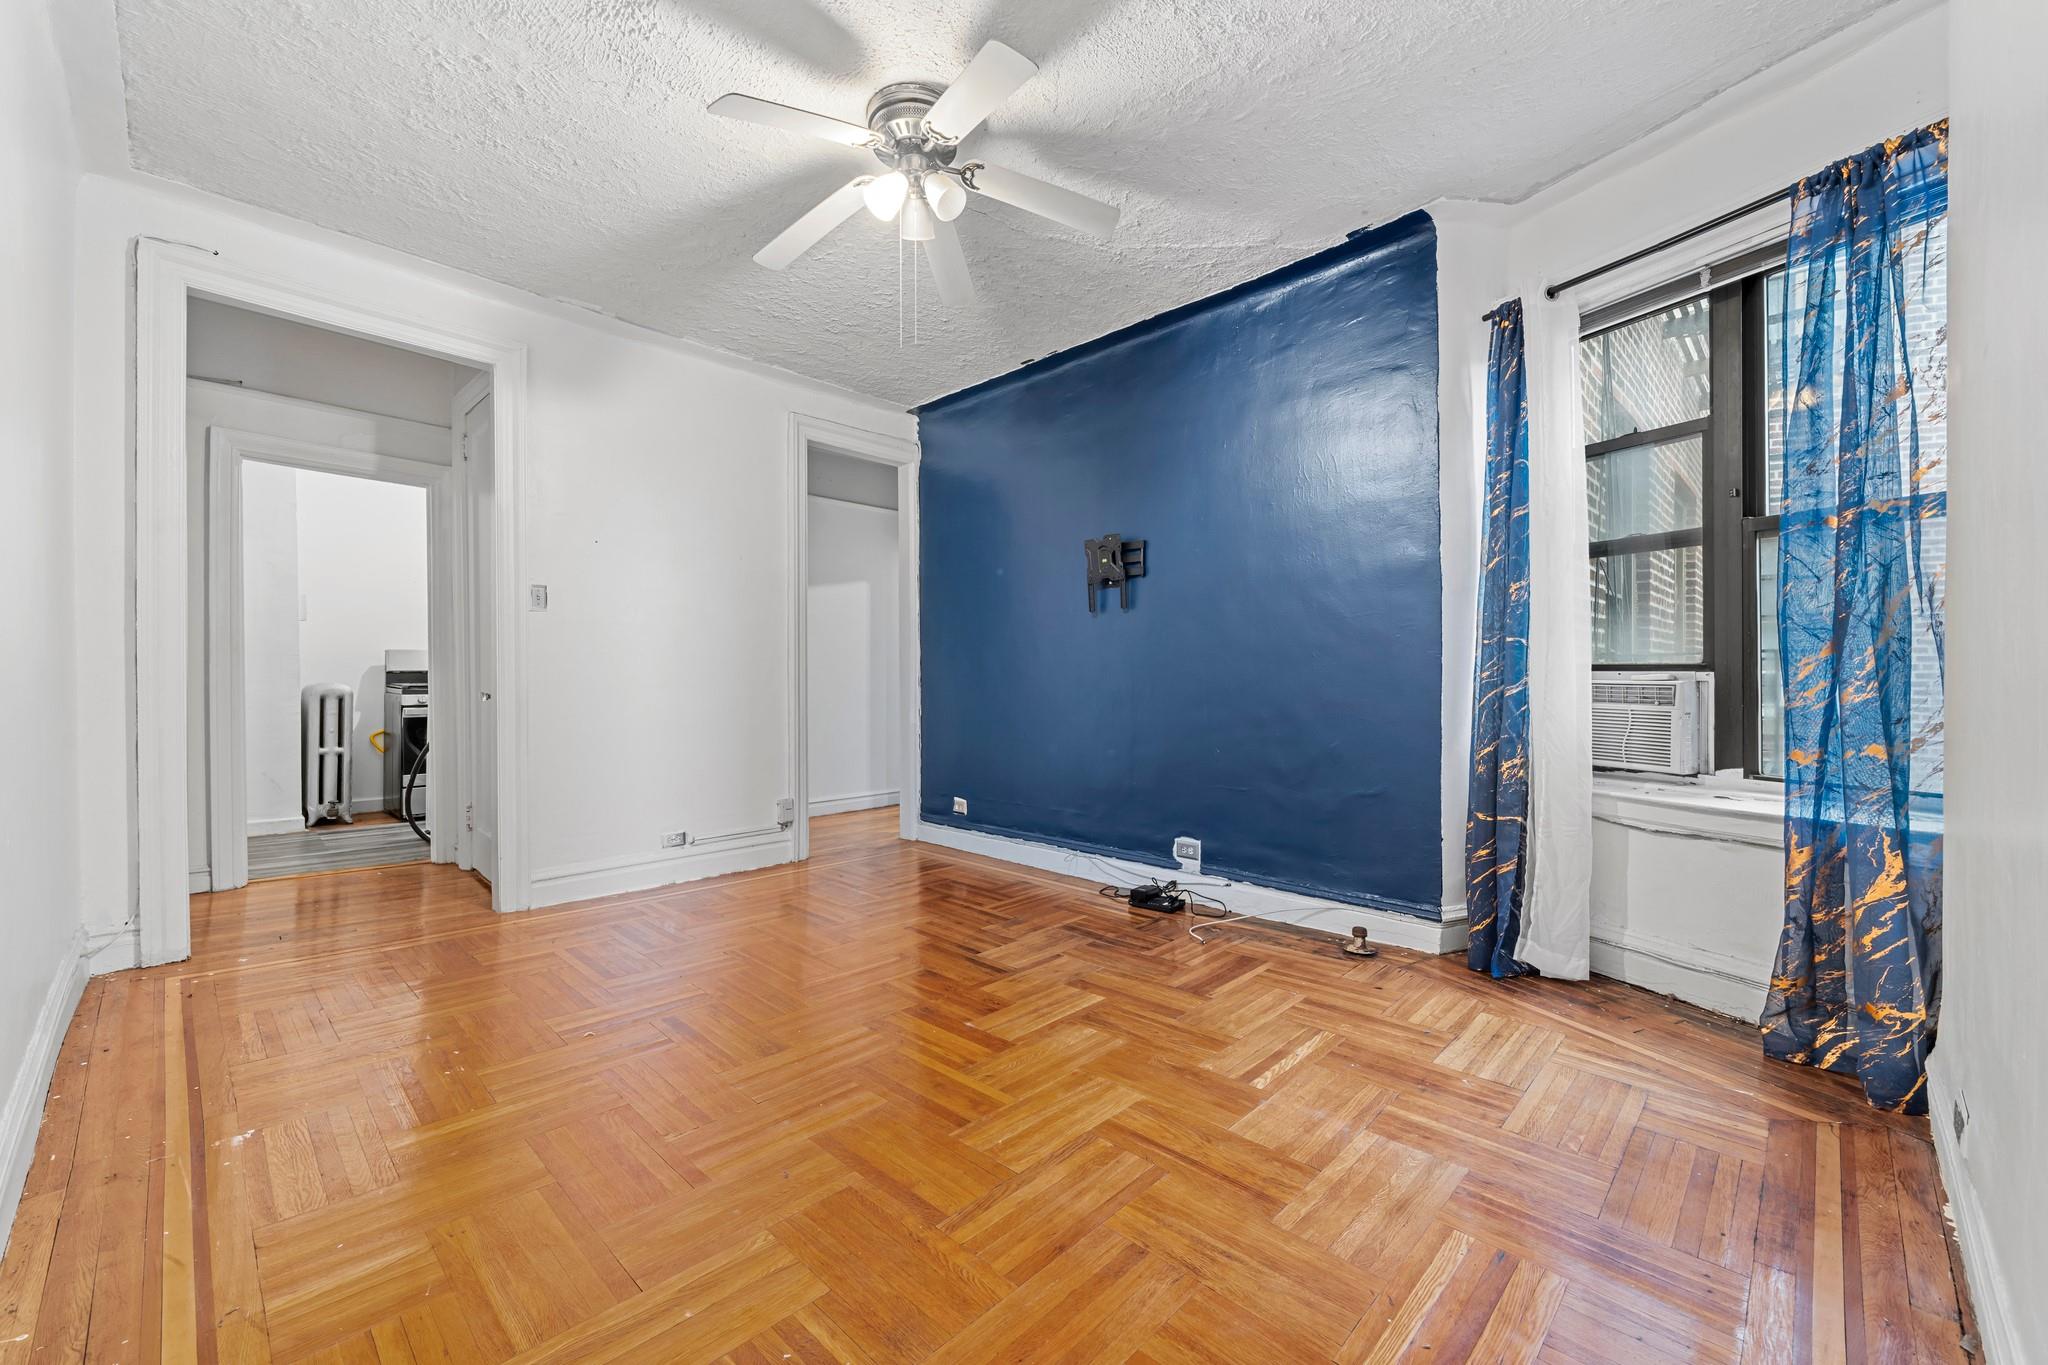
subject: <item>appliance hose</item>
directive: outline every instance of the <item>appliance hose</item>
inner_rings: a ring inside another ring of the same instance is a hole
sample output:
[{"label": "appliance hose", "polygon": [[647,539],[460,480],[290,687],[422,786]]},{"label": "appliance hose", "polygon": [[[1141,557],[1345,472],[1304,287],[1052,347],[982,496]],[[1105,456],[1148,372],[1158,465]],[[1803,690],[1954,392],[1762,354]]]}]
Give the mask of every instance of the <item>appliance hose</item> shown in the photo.
[{"label": "appliance hose", "polygon": [[414,796],[417,780],[430,747],[422,743],[405,776],[400,812],[413,831],[421,840],[430,842],[430,832],[423,826],[423,814],[414,811]]}]

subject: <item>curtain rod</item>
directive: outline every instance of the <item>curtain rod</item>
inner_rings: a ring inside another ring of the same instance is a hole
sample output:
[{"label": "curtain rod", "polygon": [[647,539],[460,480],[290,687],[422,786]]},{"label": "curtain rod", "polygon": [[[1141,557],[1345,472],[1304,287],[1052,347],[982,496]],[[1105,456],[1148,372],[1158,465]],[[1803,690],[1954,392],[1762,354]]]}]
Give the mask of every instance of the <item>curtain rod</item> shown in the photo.
[{"label": "curtain rod", "polygon": [[1786,200],[1792,196],[1796,186],[1787,187],[1754,200],[1650,245],[1546,288],[1545,296],[1553,300],[1567,290],[1664,251]]},{"label": "curtain rod", "polygon": [[1546,297],[1552,299],[1567,290],[1707,233],[1759,211],[1789,199],[1796,186],[1787,186],[1632,253],[1548,287],[1545,291]]}]

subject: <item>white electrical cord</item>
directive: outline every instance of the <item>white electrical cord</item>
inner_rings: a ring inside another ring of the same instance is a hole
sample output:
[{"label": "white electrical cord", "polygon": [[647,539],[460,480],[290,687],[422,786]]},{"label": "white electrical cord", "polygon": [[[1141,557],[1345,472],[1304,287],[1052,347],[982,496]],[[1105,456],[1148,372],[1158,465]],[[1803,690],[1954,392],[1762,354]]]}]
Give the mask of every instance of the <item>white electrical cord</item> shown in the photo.
[{"label": "white electrical cord", "polygon": [[[1278,920],[1280,912],[1259,913],[1234,911],[1218,897],[1205,896],[1189,891],[1191,899],[1207,900],[1223,910],[1222,916],[1206,916],[1216,921],[1213,925],[1199,926],[1191,922],[1185,932],[1198,943],[1206,945],[1214,939],[1201,937],[1199,928],[1212,927],[1218,931],[1234,923],[1258,920]],[[1107,873],[1109,885],[1122,885],[1131,874],[1094,854],[1080,853],[1076,855],[1095,865],[1098,872]],[[1199,886],[1234,887],[1234,883],[1226,879],[1204,878],[1195,880],[1175,879],[1175,885],[1184,890]]]}]

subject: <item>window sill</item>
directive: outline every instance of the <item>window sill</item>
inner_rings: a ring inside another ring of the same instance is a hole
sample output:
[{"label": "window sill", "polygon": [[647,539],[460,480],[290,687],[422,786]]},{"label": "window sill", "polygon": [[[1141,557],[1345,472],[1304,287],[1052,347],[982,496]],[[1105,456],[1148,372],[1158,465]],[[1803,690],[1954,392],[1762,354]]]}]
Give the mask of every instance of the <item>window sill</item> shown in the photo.
[{"label": "window sill", "polygon": [[1653,833],[1780,849],[1783,842],[1784,800],[1781,784],[1755,780],[1712,778],[1693,780],[1595,772],[1592,793],[1592,814],[1595,821]]}]

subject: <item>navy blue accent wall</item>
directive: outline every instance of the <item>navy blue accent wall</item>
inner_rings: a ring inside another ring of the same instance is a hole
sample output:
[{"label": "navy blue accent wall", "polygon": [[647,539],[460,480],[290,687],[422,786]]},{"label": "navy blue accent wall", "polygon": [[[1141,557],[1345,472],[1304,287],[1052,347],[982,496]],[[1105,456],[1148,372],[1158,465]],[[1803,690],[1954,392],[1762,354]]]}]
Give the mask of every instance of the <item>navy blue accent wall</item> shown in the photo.
[{"label": "navy blue accent wall", "polygon": [[[1417,213],[1276,273],[921,408],[922,818],[1168,865],[1174,835],[1201,838],[1206,872],[1434,917],[1440,910],[1441,633],[1435,232]],[[1147,541],[1147,570],[1126,613],[1106,591],[1099,614],[1087,613],[1082,541],[1110,532]]]}]

